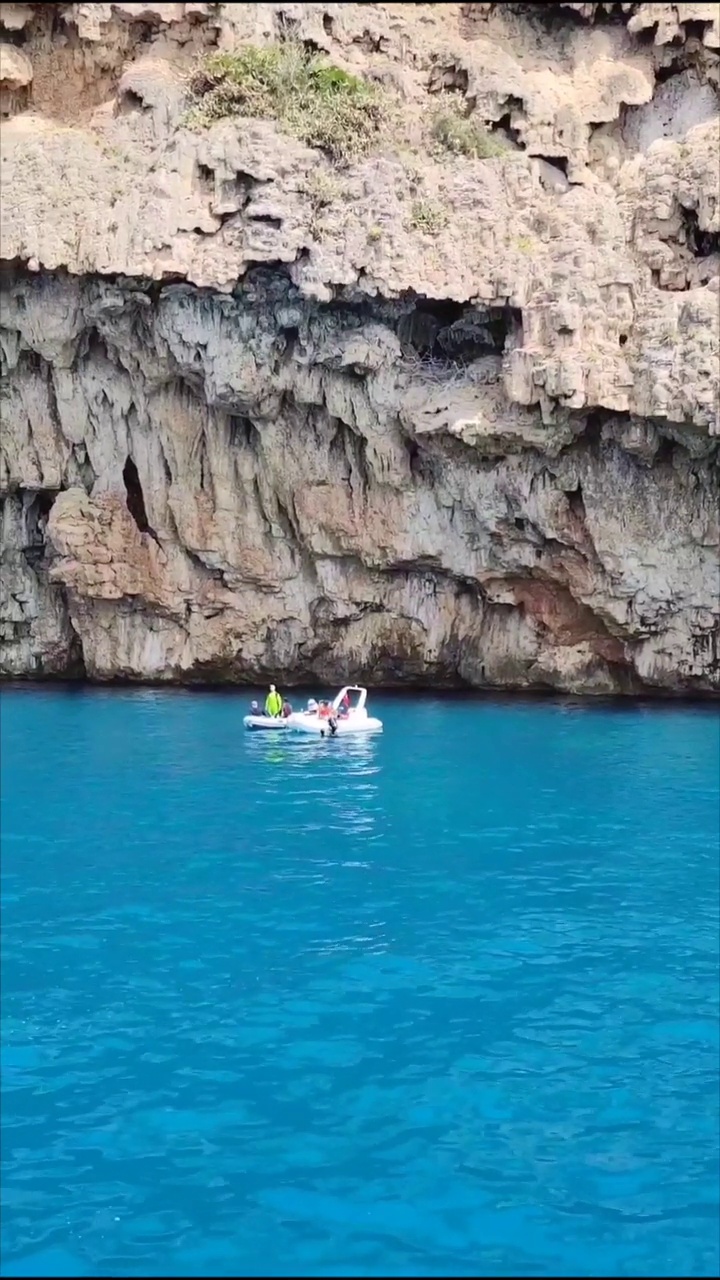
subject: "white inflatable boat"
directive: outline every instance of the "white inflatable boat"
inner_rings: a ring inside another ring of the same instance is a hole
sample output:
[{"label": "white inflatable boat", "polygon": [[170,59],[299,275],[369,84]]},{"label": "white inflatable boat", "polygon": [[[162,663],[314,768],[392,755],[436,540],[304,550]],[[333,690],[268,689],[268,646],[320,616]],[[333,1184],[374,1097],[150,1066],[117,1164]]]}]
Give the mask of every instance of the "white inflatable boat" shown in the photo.
[{"label": "white inflatable boat", "polygon": [[[337,695],[330,706],[330,716],[320,716],[320,709],[293,713],[287,718],[287,726],[292,731],[323,737],[328,737],[375,733],[383,730],[382,720],[369,716],[366,708],[367,690],[359,686],[345,686]],[[344,709],[343,705],[346,697],[349,703],[348,710]]]},{"label": "white inflatable boat", "polygon": [[249,730],[286,730],[288,726],[288,718],[279,717],[279,718],[267,716],[262,714],[258,715],[249,714],[244,717],[243,722],[245,728]]}]

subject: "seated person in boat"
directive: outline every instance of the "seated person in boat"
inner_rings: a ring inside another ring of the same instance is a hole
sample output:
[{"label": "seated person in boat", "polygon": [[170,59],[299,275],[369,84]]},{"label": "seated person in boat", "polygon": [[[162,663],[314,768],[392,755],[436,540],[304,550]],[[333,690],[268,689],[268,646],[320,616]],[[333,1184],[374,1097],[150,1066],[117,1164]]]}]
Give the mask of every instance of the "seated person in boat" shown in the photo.
[{"label": "seated person in boat", "polygon": [[288,718],[292,713],[292,707],[288,700],[284,700],[282,708],[282,718]]},{"label": "seated person in boat", "polygon": [[261,716],[262,712],[257,701],[253,700],[251,704],[249,714],[252,716]]}]

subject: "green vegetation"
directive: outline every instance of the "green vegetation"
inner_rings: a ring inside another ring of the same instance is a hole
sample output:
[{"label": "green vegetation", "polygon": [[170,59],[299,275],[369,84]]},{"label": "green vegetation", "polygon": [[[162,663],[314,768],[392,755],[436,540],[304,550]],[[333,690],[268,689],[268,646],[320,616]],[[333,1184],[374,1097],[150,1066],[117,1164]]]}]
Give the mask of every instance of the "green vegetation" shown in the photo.
[{"label": "green vegetation", "polygon": [[344,198],[345,191],[335,174],[321,169],[315,169],[309,173],[300,184],[298,189],[302,194],[306,195],[312,208],[317,211],[327,208]]},{"label": "green vegetation", "polygon": [[448,225],[449,219],[446,210],[428,200],[418,200],[412,206],[409,222],[410,229],[433,235],[437,234]]},{"label": "green vegetation", "polygon": [[456,110],[446,109],[437,114],[432,125],[432,136],[445,150],[472,158],[484,159],[505,154],[508,148],[478,123],[470,118],[460,115]]},{"label": "green vegetation", "polygon": [[[336,232],[339,227],[337,206],[343,202],[347,195],[347,189],[343,187],[336,173],[318,168],[308,173],[298,186],[298,191],[306,196],[310,211],[308,228],[314,239],[321,241],[332,228],[334,223]],[[336,211],[334,219],[327,216],[334,206]]]},{"label": "green vegetation", "polygon": [[328,63],[321,57],[309,54],[302,45],[283,43],[264,47],[244,46],[235,52],[210,55],[191,77],[190,90],[194,101],[186,120],[189,126],[204,127],[227,117],[255,117],[275,120],[286,131],[311,146],[321,149],[336,163],[345,164],[366,155],[376,143],[389,117],[388,97],[378,88]]}]

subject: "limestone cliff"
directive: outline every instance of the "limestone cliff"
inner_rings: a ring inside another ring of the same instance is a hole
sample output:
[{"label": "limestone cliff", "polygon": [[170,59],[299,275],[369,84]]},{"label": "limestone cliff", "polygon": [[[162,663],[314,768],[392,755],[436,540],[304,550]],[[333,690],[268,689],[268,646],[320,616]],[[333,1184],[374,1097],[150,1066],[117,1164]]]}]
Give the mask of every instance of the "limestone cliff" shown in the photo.
[{"label": "limestone cliff", "polygon": [[[0,668],[5,675],[62,675],[157,680],[344,679],[619,692],[720,690],[718,563],[720,215],[717,4],[244,4],[0,4],[2,347],[2,575]],[[198,70],[212,53],[292,46],[367,84],[386,114],[374,145],[341,159],[297,123],[230,113],[213,121],[193,118]]]}]

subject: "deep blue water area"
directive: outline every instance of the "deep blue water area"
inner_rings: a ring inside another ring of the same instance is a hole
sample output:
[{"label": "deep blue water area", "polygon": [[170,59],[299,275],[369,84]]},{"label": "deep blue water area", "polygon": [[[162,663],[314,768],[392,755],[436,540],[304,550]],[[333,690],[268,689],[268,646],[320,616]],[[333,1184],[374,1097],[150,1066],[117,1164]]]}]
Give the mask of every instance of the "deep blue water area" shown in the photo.
[{"label": "deep blue water area", "polygon": [[243,694],[9,687],[2,693],[2,1147],[2,1275],[342,1275],[714,1275],[720,1266],[719,949],[720,720],[716,708],[371,695],[369,708],[386,722],[381,738],[304,741],[243,732],[241,720],[253,691]]}]

